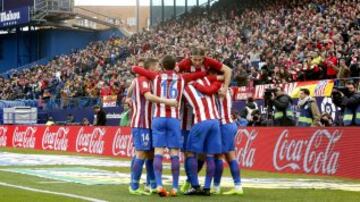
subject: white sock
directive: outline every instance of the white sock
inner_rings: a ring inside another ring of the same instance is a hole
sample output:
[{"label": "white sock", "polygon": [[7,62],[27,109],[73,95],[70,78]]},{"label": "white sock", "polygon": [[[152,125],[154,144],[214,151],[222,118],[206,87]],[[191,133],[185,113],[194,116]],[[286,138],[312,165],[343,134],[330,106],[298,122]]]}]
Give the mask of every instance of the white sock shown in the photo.
[{"label": "white sock", "polygon": [[220,186],[214,186],[215,193],[216,192],[220,192]]}]

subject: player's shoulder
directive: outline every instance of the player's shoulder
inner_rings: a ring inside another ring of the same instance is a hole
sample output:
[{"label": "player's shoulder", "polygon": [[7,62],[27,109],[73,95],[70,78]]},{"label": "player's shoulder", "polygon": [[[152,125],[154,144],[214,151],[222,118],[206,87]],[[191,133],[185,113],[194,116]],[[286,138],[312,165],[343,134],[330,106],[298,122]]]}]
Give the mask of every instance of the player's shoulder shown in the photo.
[{"label": "player's shoulder", "polygon": [[140,82],[149,82],[149,79],[147,77],[143,76],[138,76],[138,77],[134,79],[136,79]]},{"label": "player's shoulder", "polygon": [[206,66],[213,65],[221,65],[223,64],[219,61],[213,58],[209,57],[204,56],[206,57],[204,57],[204,62],[202,63]]},{"label": "player's shoulder", "polygon": [[186,58],[182,59],[178,64],[178,67],[182,68],[186,68],[191,66],[191,62],[192,63],[190,58]]}]

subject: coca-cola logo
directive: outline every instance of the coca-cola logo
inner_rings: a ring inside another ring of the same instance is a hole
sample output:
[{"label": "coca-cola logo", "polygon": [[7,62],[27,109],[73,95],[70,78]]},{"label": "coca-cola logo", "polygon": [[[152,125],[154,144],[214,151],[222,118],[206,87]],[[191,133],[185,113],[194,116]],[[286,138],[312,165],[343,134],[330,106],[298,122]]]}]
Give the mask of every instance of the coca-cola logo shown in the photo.
[{"label": "coca-cola logo", "polygon": [[93,154],[102,154],[104,150],[104,142],[102,139],[105,134],[105,129],[101,128],[94,128],[91,133],[86,133],[85,134],[84,129],[82,126],[79,131],[77,136],[76,143],[76,151],[79,152],[87,152]]},{"label": "coca-cola logo", "polygon": [[314,132],[312,136],[308,136],[311,138],[297,140],[291,139],[288,130],[284,130],[279,137],[275,146],[273,154],[273,165],[276,170],[280,171],[289,168],[295,171],[298,170],[302,170],[306,173],[312,173],[316,174],[318,173],[332,175],[336,173],[337,169],[340,152],[334,151],[334,147],[336,143],[340,140],[342,133],[338,130],[336,130],[332,133],[325,129],[319,129]]},{"label": "coca-cola logo", "polygon": [[247,129],[239,129],[237,132],[235,140],[236,150],[236,156],[239,163],[242,167],[246,167],[249,168],[253,167],[253,166],[255,162],[255,156],[256,150],[252,145],[258,134],[259,133],[255,130],[248,131]]},{"label": "coca-cola logo", "polygon": [[7,127],[0,127],[0,147],[6,147],[7,139]]},{"label": "coca-cola logo", "polygon": [[58,128],[55,132],[51,132],[49,127],[48,126],[45,130],[42,140],[42,148],[45,150],[65,151],[67,151],[68,145],[68,138],[69,128],[63,127]]},{"label": "coca-cola logo", "polygon": [[13,147],[28,148],[34,148],[36,139],[35,134],[37,130],[37,128],[35,127],[28,127],[23,131],[20,130],[19,127],[16,127],[13,134],[13,138],[12,141]]},{"label": "coca-cola logo", "polygon": [[119,128],[116,132],[116,133],[113,140],[112,147],[112,154],[115,156],[128,157],[132,157],[134,154],[134,148],[132,142],[132,137],[133,136],[129,135],[122,134],[121,128]]}]

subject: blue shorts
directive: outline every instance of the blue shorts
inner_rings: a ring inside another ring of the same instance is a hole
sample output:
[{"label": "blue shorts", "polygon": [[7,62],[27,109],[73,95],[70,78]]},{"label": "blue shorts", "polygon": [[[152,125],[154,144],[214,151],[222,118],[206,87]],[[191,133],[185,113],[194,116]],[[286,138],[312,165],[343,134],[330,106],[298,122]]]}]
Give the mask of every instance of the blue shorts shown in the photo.
[{"label": "blue shorts", "polygon": [[181,131],[182,135],[182,147],[183,145],[182,150],[183,152],[187,151],[186,147],[188,136],[190,132],[189,130],[183,130]]},{"label": "blue shorts", "polygon": [[230,124],[220,125],[222,144],[222,151],[223,153],[227,153],[231,151],[235,151],[235,146],[234,141],[237,131],[237,127],[236,123],[228,123]]},{"label": "blue shorts", "polygon": [[217,154],[221,154],[222,152],[222,147],[221,149],[222,144],[221,140],[220,125],[218,120],[208,120],[195,124],[191,129],[188,138],[186,146],[187,151],[193,152],[196,153]]},{"label": "blue shorts", "polygon": [[152,138],[151,131],[150,129],[142,128],[132,128],[132,135],[134,146],[136,151],[150,151],[153,149],[152,146]]},{"label": "blue shorts", "polygon": [[162,148],[166,147],[170,149],[178,149],[182,148],[181,137],[181,133],[180,122],[178,119],[172,118],[153,118],[152,123],[153,146],[155,148]]}]

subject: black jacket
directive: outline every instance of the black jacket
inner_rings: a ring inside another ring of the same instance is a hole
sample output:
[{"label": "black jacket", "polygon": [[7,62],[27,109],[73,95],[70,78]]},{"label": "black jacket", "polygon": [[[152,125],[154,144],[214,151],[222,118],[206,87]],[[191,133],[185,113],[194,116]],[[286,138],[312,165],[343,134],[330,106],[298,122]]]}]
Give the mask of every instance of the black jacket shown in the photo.
[{"label": "black jacket", "polygon": [[278,120],[274,120],[274,125],[277,126],[294,126],[295,123],[293,117],[290,117],[286,115],[285,114],[287,114],[286,112],[293,102],[291,97],[290,96],[285,94],[280,94],[282,95],[277,96],[273,102],[274,105],[276,109],[276,111],[282,111],[284,114],[284,115],[282,119]]},{"label": "black jacket", "polygon": [[353,110],[355,110],[360,104],[360,93],[358,92],[354,93],[353,94],[348,96],[344,96],[342,99],[341,106],[343,106],[347,108],[349,108]]},{"label": "black jacket", "polygon": [[273,103],[274,103],[275,108],[279,111],[285,111],[289,106],[290,105],[292,104],[292,98],[289,96],[285,94],[283,94],[278,96],[277,96]]},{"label": "black jacket", "polygon": [[96,118],[96,126],[105,126],[106,124],[106,115],[105,110],[104,112],[102,108],[96,115],[97,115]]}]

